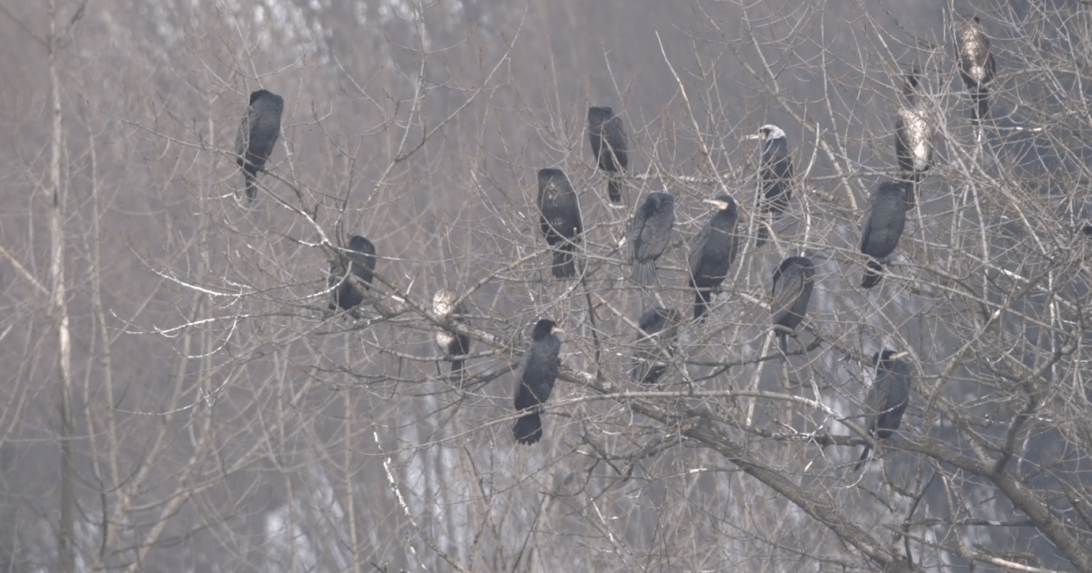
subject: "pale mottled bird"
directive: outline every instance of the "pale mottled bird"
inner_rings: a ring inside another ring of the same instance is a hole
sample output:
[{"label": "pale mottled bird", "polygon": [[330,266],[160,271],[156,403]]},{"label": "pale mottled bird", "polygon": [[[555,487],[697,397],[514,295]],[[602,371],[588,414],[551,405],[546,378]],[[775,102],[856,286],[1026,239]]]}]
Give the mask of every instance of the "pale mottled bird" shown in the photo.
[{"label": "pale mottled bird", "polygon": [[[464,356],[469,353],[471,341],[470,337],[451,330],[441,328],[435,334],[435,341],[445,355],[451,357],[451,374],[457,374],[464,368],[464,361],[455,357]],[[440,289],[433,296],[433,312],[445,318],[450,317],[451,321],[467,326],[471,323],[466,315],[465,305],[461,302],[456,306],[458,295],[452,291],[447,289]]]},{"label": "pale mottled bird", "polygon": [[972,110],[973,118],[978,121],[986,117],[988,110],[988,84],[995,78],[996,66],[989,39],[986,35],[978,16],[963,21],[956,34],[956,50],[959,69],[962,78],[972,97]]},{"label": "pale mottled bird", "polygon": [[918,80],[919,72],[916,66],[912,71],[906,74],[903,92],[907,104],[898,109],[895,129],[896,141],[896,157],[901,179],[907,183],[906,192],[906,209],[912,209],[915,205],[917,193],[917,184],[925,178],[925,173],[931,167],[933,155],[933,128],[929,122],[924,100],[918,96],[919,84]]}]

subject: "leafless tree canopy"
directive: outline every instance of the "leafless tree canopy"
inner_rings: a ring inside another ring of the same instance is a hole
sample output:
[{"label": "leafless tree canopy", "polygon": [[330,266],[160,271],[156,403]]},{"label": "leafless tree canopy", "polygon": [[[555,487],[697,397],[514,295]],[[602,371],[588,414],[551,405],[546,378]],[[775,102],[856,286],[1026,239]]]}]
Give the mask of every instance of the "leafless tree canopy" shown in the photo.
[{"label": "leafless tree canopy", "polygon": [[[0,572],[493,571],[1092,571],[1092,265],[1092,10],[1086,0],[940,2],[771,0],[600,1],[366,0],[0,0],[0,195]],[[931,166],[915,178],[916,199],[878,287],[862,290],[861,226],[879,182],[899,179],[894,124],[902,116],[931,127]],[[560,375],[542,415],[543,438],[531,447],[513,442],[515,368],[540,317],[563,328]],[[692,320],[686,258],[711,213],[704,201],[722,193],[739,202],[738,255],[702,321]],[[556,279],[537,208],[537,171],[563,169],[578,195],[582,225],[574,279]],[[235,136],[250,93],[262,88],[284,97],[280,135],[248,203],[236,159]],[[910,399],[899,430],[883,441],[867,433],[863,402],[876,373],[871,356],[885,348],[909,353]],[[674,229],[651,288],[634,285],[628,229],[639,201],[659,190],[675,197]],[[814,261],[814,288],[805,318],[780,351],[770,313],[772,272],[789,255]],[[611,206],[586,133],[589,106],[609,106],[619,115],[627,137],[622,206]],[[793,165],[792,196],[784,213],[771,219],[759,205],[761,141],[747,138],[766,124],[783,129]],[[957,29],[978,15],[996,65],[982,122],[957,66]],[[330,268],[346,269],[353,234],[375,244],[376,266],[361,306],[331,310]],[[683,317],[661,343],[641,334],[638,318],[652,308],[677,309]],[[633,380],[634,352],[665,369],[654,385]],[[469,355],[456,357],[436,345],[439,330],[470,339]],[[920,69],[911,115],[902,91],[906,72]],[[431,301],[440,288],[451,291],[450,314],[437,313]],[[859,474],[851,470],[866,443],[876,454]],[[773,232],[760,249],[753,239],[765,219]]]}]

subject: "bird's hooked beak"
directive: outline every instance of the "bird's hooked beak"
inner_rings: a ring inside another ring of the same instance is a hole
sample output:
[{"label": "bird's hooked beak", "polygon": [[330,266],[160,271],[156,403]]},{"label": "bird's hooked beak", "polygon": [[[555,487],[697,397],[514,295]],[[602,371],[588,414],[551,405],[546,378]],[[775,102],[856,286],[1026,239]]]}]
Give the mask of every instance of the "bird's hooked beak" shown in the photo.
[{"label": "bird's hooked beak", "polygon": [[902,351],[894,354],[890,356],[889,360],[893,360],[900,359],[904,357],[909,355],[909,351]]},{"label": "bird's hooked beak", "polygon": [[759,132],[746,136],[742,139],[747,140],[753,140],[757,139],[765,141],[766,137],[766,133],[763,131],[759,131]]},{"label": "bird's hooked beak", "polygon": [[560,326],[554,325],[551,330],[551,334],[564,334],[564,330],[559,327]]},{"label": "bird's hooked beak", "polygon": [[724,201],[716,199],[704,199],[703,202],[714,206],[721,210],[728,208],[728,203]]}]

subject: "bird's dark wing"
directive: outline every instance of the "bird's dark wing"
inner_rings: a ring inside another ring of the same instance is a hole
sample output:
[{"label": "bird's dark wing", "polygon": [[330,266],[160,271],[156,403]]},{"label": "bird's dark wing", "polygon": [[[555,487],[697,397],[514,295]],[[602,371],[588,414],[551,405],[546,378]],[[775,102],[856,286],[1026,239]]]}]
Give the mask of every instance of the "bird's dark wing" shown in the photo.
[{"label": "bird's dark wing", "polygon": [[869,417],[867,427],[868,431],[875,431],[881,412],[887,409],[887,403],[889,398],[891,381],[884,370],[880,369],[877,373],[876,379],[870,388],[866,398],[866,411]]},{"label": "bird's dark wing", "polygon": [[243,165],[248,147],[249,143],[251,127],[257,122],[259,112],[255,108],[248,106],[247,112],[243,117],[237,133],[235,144],[235,149],[238,164]]},{"label": "bird's dark wing", "polygon": [[775,324],[790,312],[796,300],[804,290],[805,282],[805,276],[797,266],[792,265],[784,273],[780,273],[780,268],[776,270],[773,287],[773,297],[770,308]]},{"label": "bird's dark wing", "polygon": [[861,252],[865,252],[870,238],[871,230],[872,215],[870,214],[863,225],[860,247]]},{"label": "bird's dark wing", "polygon": [[629,240],[633,246],[633,254],[635,260],[641,260],[648,257],[648,241],[645,235],[647,230],[651,231],[649,224],[651,217],[645,216],[642,208],[635,214],[629,234]]},{"label": "bird's dark wing", "polygon": [[691,252],[688,258],[688,266],[692,281],[698,277],[703,263],[704,253],[704,248],[709,238],[711,231],[711,227],[707,225],[701,231],[695,240],[693,244]]}]

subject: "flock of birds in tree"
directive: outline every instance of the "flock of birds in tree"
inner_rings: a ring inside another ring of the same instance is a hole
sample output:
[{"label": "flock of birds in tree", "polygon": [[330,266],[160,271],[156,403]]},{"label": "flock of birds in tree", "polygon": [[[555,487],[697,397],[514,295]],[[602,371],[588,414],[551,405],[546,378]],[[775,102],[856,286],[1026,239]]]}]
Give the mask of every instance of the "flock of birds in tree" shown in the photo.
[{"label": "flock of birds in tree", "polygon": [[[895,152],[900,175],[897,181],[882,181],[873,193],[871,211],[862,231],[860,251],[869,257],[861,286],[869,290],[881,282],[884,263],[896,249],[905,224],[905,213],[917,202],[917,186],[931,166],[933,130],[918,92],[920,71],[915,67],[904,76],[904,105],[897,110]],[[740,238],[736,231],[740,208],[733,196],[722,194],[706,200],[715,210],[691,246],[687,264],[690,286],[694,291],[693,319],[701,320],[736,259]],[[541,319],[534,325],[530,345],[517,367],[516,411],[521,414],[513,428],[516,442],[531,445],[542,438],[541,410],[549,398],[559,372],[560,328],[553,320]],[[578,197],[567,175],[558,168],[543,168],[537,174],[541,231],[553,252],[552,275],[561,280],[577,276],[575,252],[583,230]],[[763,125],[753,137],[763,143],[756,202],[760,215],[755,248],[767,242],[773,222],[787,210],[793,193],[794,171],[784,131],[774,125]],[[236,139],[236,160],[244,175],[246,196],[250,202],[257,196],[257,173],[263,170],[279,134],[284,99],[264,89],[252,93]],[[635,212],[627,239],[631,246],[632,282],[644,288],[656,284],[656,260],[668,249],[674,220],[675,197],[666,192],[650,192]],[[909,353],[885,350],[873,356],[875,379],[865,399],[866,429],[877,440],[884,440],[897,430],[909,399],[910,366],[901,359]],[[774,270],[772,282],[771,321],[782,351],[787,353],[787,338],[804,319],[814,286],[815,265],[804,256],[790,256]],[[638,320],[639,331],[631,377],[643,384],[656,384],[665,373],[683,317],[677,309],[658,307],[645,311]],[[609,107],[590,107],[587,114],[588,136],[598,169],[608,175],[607,192],[611,204],[622,205],[629,148],[621,117]],[[989,111],[988,88],[996,72],[989,40],[976,16],[961,24],[956,37],[957,66],[972,99],[972,119],[977,124]],[[357,311],[372,280],[376,264],[376,248],[366,237],[354,235],[330,270],[331,309],[339,308],[358,319]],[[445,329],[436,332],[436,342],[451,362],[451,373],[461,374],[472,342],[468,335]],[[455,293],[444,288],[434,295],[433,312],[451,322],[469,326],[466,310]],[[855,469],[865,463],[870,449],[867,444]]]}]

